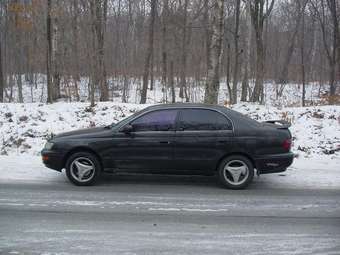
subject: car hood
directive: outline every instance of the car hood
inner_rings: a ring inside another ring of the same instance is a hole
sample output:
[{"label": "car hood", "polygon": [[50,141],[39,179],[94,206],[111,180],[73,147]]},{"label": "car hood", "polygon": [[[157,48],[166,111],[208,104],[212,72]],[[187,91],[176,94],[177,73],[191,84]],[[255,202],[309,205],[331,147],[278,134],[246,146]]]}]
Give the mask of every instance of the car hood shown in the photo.
[{"label": "car hood", "polygon": [[53,138],[57,138],[76,137],[96,137],[96,136],[107,132],[109,130],[103,126],[104,127],[89,128],[85,129],[81,129],[68,132],[61,133],[54,136]]}]

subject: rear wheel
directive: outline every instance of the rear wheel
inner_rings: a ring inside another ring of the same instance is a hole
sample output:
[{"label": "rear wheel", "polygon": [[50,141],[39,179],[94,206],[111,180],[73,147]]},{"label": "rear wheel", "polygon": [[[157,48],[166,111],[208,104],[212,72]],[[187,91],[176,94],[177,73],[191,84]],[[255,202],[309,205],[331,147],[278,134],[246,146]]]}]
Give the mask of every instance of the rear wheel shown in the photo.
[{"label": "rear wheel", "polygon": [[249,159],[243,156],[239,155],[234,155],[226,158],[220,163],[218,170],[219,174],[219,178],[221,182],[226,188],[233,189],[243,189],[247,187],[252,181],[254,176],[254,168],[252,164]]},{"label": "rear wheel", "polygon": [[68,159],[66,163],[66,174],[69,180],[76,185],[81,186],[88,186],[94,184],[98,178],[101,170],[101,166],[99,161],[96,156],[91,153],[87,152],[78,152],[71,155]]}]

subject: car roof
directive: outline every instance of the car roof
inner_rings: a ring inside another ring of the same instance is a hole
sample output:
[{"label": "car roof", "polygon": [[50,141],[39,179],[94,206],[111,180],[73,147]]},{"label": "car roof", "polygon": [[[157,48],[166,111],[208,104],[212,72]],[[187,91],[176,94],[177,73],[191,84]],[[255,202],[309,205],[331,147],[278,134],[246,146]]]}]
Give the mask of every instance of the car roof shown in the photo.
[{"label": "car roof", "polygon": [[212,109],[216,110],[227,109],[227,108],[222,106],[209,104],[197,103],[175,103],[171,104],[161,104],[153,105],[146,108],[149,110],[167,109],[172,108],[179,108],[183,109],[190,108],[199,108]]},{"label": "car roof", "polygon": [[246,123],[249,125],[257,125],[260,123],[248,117],[241,113],[226,107],[227,106],[209,104],[197,103],[174,103],[172,104],[159,104],[150,106],[144,109],[144,111],[149,111],[174,108],[175,109],[183,109],[200,108],[213,110],[221,112],[224,114],[235,123],[235,121],[239,122],[242,126],[246,125]]}]

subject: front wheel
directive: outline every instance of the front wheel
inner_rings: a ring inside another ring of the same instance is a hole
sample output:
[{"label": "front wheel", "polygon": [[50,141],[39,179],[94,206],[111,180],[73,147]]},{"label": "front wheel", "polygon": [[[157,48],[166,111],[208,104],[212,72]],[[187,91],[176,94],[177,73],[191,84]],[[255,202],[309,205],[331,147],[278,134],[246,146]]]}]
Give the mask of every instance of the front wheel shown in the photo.
[{"label": "front wheel", "polygon": [[233,189],[243,189],[247,187],[252,181],[254,176],[254,168],[252,164],[249,159],[243,156],[239,155],[234,155],[224,159],[219,166],[218,170],[219,174],[219,178],[221,182],[226,188]]},{"label": "front wheel", "polygon": [[96,156],[91,153],[85,152],[78,152],[71,155],[68,159],[66,163],[66,174],[69,180],[74,184],[80,186],[88,186],[94,184],[98,178],[100,173],[101,167],[100,163]]}]

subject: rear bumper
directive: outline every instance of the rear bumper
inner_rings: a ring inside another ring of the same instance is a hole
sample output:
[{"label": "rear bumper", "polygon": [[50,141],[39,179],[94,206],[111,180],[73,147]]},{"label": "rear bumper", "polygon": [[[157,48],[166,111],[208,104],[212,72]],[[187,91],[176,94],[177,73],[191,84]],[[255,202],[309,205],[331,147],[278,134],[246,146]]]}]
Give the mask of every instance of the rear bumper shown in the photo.
[{"label": "rear bumper", "polygon": [[284,172],[293,162],[294,157],[294,153],[290,152],[289,153],[279,154],[267,155],[261,156],[255,159],[256,168],[259,173],[262,174],[266,174]]},{"label": "rear bumper", "polygon": [[47,150],[42,150],[41,154],[42,156],[42,160],[45,166],[54,170],[60,171],[64,168],[63,161],[63,155],[59,153]]}]

